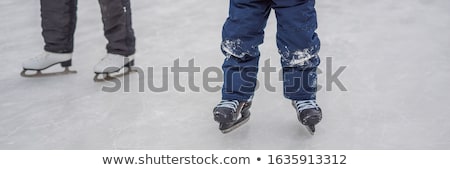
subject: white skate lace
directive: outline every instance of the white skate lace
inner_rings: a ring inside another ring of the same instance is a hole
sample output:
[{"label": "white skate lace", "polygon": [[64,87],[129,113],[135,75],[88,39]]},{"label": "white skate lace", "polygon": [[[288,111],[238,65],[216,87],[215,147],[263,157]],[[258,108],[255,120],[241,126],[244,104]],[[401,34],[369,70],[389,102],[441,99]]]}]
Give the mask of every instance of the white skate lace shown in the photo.
[{"label": "white skate lace", "polygon": [[221,100],[219,104],[218,103],[217,107],[222,107],[234,109],[232,110],[235,112],[239,104],[239,101],[237,100]]},{"label": "white skate lace", "polygon": [[315,100],[295,100],[294,103],[298,111],[300,112],[307,109],[318,109],[319,107]]}]

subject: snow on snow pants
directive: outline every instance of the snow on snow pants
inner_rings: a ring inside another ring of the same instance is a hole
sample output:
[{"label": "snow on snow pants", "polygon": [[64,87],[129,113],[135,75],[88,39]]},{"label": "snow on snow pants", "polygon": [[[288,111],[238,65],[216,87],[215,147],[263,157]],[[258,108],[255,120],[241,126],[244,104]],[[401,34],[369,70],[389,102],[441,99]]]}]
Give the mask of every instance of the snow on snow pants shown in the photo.
[{"label": "snow on snow pants", "polygon": [[[45,43],[44,49],[49,52],[62,53],[72,53],[74,46],[74,33],[76,25],[76,20],[77,0],[41,0],[41,15],[42,33]],[[131,15],[130,0],[99,0],[100,8],[101,6],[102,19],[104,26],[104,34],[108,41],[106,48],[108,53],[118,54],[128,56],[135,53],[135,40],[134,33],[131,22]]]},{"label": "snow on snow pants", "polygon": [[315,8],[315,0],[230,0],[229,15],[223,27],[221,48],[226,58],[222,66],[224,74],[224,82],[222,90],[222,100],[232,100],[247,101],[252,99],[256,87],[258,67],[258,62],[260,54],[258,46],[263,43],[264,31],[271,9],[274,9],[277,20],[277,30],[276,41],[281,60],[283,75],[284,96],[289,99],[296,100],[311,100],[316,98],[317,84],[317,77],[316,70],[320,60],[317,54],[320,48],[320,41],[315,31],[317,28],[317,20]]}]

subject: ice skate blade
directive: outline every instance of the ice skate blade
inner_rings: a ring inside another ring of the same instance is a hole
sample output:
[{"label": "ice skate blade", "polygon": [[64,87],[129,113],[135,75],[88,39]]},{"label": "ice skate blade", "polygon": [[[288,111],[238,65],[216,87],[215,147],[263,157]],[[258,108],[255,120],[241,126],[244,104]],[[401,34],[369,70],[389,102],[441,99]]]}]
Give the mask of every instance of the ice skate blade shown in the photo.
[{"label": "ice skate blade", "polygon": [[304,119],[307,119],[302,122],[302,123],[306,128],[311,135],[314,135],[315,133],[315,125],[316,125],[321,121],[321,117],[319,116],[312,116]]},{"label": "ice skate blade", "polygon": [[314,136],[315,132],[315,127],[313,126],[305,126],[309,133]]},{"label": "ice skate blade", "polygon": [[[74,74],[78,72],[74,70],[70,70],[66,67],[64,71],[60,72],[46,73],[42,73],[41,70],[31,70],[25,69],[19,74],[23,77],[30,78],[44,77],[55,76],[61,75]],[[29,74],[25,73],[28,71],[36,71],[36,73],[34,74]]]},{"label": "ice skate blade", "polygon": [[244,124],[247,123],[250,117],[246,117],[241,119],[240,119],[233,125],[225,129],[220,129],[223,134],[226,134],[238,128]]},{"label": "ice skate blade", "polygon": [[[133,72],[137,72],[135,71],[137,70],[132,67],[125,67],[127,68],[122,68],[114,72],[108,73],[95,73],[96,75],[94,77],[94,82],[103,82],[108,81],[122,77],[126,76]],[[116,74],[113,73],[117,73],[124,69],[126,69],[127,70],[123,72],[118,74]],[[101,75],[104,77],[100,78],[100,76]],[[110,74],[114,74],[112,75]]]}]

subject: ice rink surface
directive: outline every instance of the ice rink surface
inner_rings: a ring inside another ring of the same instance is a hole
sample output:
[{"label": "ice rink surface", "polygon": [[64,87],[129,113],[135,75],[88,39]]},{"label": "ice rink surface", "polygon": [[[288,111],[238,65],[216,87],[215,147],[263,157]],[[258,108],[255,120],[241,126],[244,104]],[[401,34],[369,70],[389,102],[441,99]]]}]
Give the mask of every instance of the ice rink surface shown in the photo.
[{"label": "ice rink surface", "polygon": [[[273,92],[260,88],[255,95],[250,122],[227,135],[222,135],[212,117],[212,109],[220,99],[220,92],[208,92],[203,89],[201,73],[196,73],[195,84],[202,87],[199,93],[188,89],[184,92],[179,92],[174,89],[173,75],[169,72],[169,92],[158,93],[145,88],[144,92],[139,92],[139,78],[137,74],[130,75],[130,92],[121,91],[112,93],[101,91],[102,87],[112,85],[108,83],[93,83],[93,67],[106,53],[98,2],[94,0],[79,0],[78,23],[75,38],[75,49],[72,69],[77,70],[77,74],[39,78],[24,78],[19,76],[22,61],[42,52],[43,40],[41,36],[39,0],[1,0],[0,5],[0,81],[0,149],[450,149],[450,1],[446,0],[363,0],[318,0],[316,5],[319,18],[319,33],[322,43],[320,68],[325,72],[328,57],[332,58],[333,72],[343,65],[347,69],[338,77],[348,90],[342,91],[334,83],[331,90],[321,89],[318,93],[318,101],[324,113],[324,119],[317,127],[316,135],[312,136],[298,123],[294,110],[282,94],[282,84],[274,72],[270,80],[277,90]],[[189,59],[195,59],[195,65],[203,70],[209,67],[220,67],[223,60],[219,47],[221,39],[221,27],[227,16],[228,0],[192,0],[188,1],[162,0],[132,0],[133,24],[137,38],[136,64],[146,70],[149,66],[155,69],[153,80],[159,86],[162,79],[162,67],[172,67],[175,60],[179,59],[181,66],[187,66]],[[279,67],[279,57],[275,43],[276,21],[272,14],[266,29],[265,43],[261,47],[261,67],[268,58],[272,65]],[[319,84],[325,87],[326,73],[319,74]],[[187,86],[187,75],[182,72],[181,82]],[[58,66],[51,69],[57,71],[62,69]],[[145,82],[149,79],[146,73]]]}]

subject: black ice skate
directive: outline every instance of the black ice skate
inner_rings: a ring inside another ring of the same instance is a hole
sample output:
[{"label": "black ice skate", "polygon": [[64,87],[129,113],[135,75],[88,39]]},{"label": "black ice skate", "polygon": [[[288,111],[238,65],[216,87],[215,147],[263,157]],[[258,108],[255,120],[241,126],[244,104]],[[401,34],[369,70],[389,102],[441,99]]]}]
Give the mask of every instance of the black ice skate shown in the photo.
[{"label": "black ice skate", "polygon": [[[120,55],[113,54],[109,54],[105,57],[95,66],[94,71],[95,75],[94,80],[96,82],[100,82],[113,79],[118,77],[122,77],[136,70],[133,69],[134,63],[134,57],[132,56],[127,57]],[[102,78],[100,78],[100,75],[102,75]]]},{"label": "black ice skate", "polygon": [[[69,70],[69,68],[72,64],[72,59],[71,61],[72,54],[70,53],[59,53],[45,52],[40,55],[36,57],[29,59],[23,63],[23,71],[19,74],[23,77],[39,77],[50,76],[68,74],[72,73],[76,73],[76,71]],[[62,64],[61,65],[65,70],[61,72],[46,73],[42,73],[42,71],[53,66],[58,64]],[[27,74],[28,71],[35,71],[35,73],[33,74]]]},{"label": "black ice skate", "polygon": [[223,100],[214,108],[213,112],[214,116],[214,120],[220,123],[219,126],[219,130],[223,133],[225,134],[230,132],[244,124],[248,121],[250,116],[250,112],[249,110],[251,106],[251,102],[240,102],[236,100]]},{"label": "black ice skate", "polygon": [[315,125],[316,125],[321,121],[322,117],[322,113],[320,108],[317,104],[315,100],[293,100],[292,103],[297,112],[297,117],[300,122],[304,125],[311,134],[312,135],[314,135],[315,131]]}]

